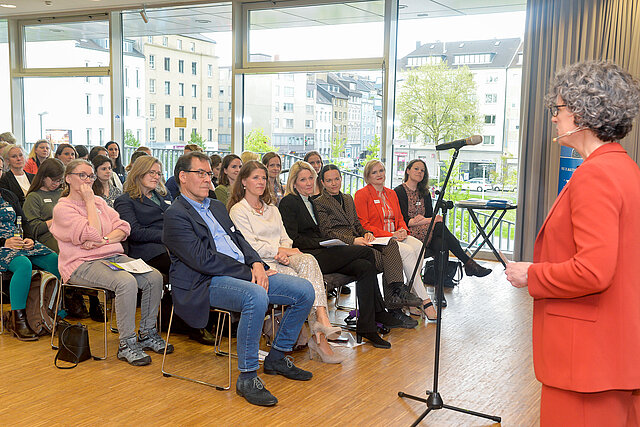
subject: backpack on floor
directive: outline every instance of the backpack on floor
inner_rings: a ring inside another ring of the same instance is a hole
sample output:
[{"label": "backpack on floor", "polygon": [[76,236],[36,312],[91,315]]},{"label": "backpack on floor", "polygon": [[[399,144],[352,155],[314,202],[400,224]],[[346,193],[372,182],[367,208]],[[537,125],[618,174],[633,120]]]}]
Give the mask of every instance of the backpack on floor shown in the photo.
[{"label": "backpack on floor", "polygon": [[50,334],[53,328],[53,322],[55,313],[57,309],[55,306],[59,290],[59,280],[52,274],[46,271],[34,270],[32,272],[31,283],[27,299],[26,308],[27,321],[31,329],[39,336]]},{"label": "backpack on floor", "polygon": [[[445,273],[443,286],[446,288],[453,288],[458,285],[462,277],[462,263],[457,260],[448,260],[447,267]],[[423,284],[431,286],[435,286],[437,277],[436,276],[435,264],[433,259],[426,261],[423,273]]]}]

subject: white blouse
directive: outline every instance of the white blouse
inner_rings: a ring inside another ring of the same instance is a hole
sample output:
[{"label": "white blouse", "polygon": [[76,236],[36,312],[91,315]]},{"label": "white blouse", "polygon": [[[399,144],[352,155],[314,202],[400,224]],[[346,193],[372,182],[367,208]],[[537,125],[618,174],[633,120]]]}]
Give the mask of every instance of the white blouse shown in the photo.
[{"label": "white blouse", "polygon": [[287,234],[280,215],[278,208],[273,205],[266,205],[262,215],[255,211],[244,198],[243,199],[231,208],[230,212],[230,216],[233,222],[243,235],[246,240],[256,251],[265,262],[275,262],[274,258],[278,251],[279,247],[291,248],[293,242]]}]

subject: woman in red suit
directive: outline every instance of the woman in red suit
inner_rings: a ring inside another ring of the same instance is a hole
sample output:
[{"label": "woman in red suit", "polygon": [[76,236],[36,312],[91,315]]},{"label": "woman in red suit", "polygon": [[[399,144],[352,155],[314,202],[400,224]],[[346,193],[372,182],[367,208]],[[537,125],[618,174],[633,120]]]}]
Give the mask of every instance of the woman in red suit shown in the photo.
[{"label": "woman in red suit", "polygon": [[533,353],[536,376],[542,383],[541,426],[638,426],[640,422],[640,280],[637,267],[640,250],[640,170],[618,142],[629,132],[640,105],[640,83],[617,66],[603,62],[585,62],[570,66],[557,74],[547,100],[558,134],[557,141],[576,150],[584,160],[556,199],[536,239],[533,262],[509,263],[506,270],[508,280],[516,287],[527,287],[534,300],[533,325]]},{"label": "woman in red suit", "polygon": [[[396,193],[392,190],[384,186],[385,180],[385,166],[378,160],[371,160],[365,165],[363,173],[365,182],[369,185],[355,192],[354,201],[359,221],[365,229],[373,233],[374,237],[391,237],[397,240],[403,264],[404,273],[407,279],[411,277],[421,251],[422,243],[417,239],[409,235],[408,228],[404,220]],[[419,274],[416,274],[412,286],[413,293],[423,300],[422,309],[428,320],[436,320],[437,314]]]}]

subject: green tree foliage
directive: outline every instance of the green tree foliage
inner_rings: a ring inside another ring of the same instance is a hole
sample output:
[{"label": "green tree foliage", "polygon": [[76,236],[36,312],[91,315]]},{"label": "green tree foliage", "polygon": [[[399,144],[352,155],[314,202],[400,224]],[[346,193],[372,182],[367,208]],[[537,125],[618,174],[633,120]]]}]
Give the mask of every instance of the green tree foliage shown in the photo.
[{"label": "green tree foliage", "polygon": [[346,138],[342,138],[338,135],[334,135],[331,144],[331,158],[332,162],[340,167],[338,164],[340,158],[344,157],[347,139]]},{"label": "green tree foliage", "polygon": [[371,144],[366,147],[367,153],[364,164],[371,160],[380,158],[379,154],[380,152],[380,139],[378,135],[374,135],[373,139],[371,143]]},{"label": "green tree foliage", "polygon": [[400,89],[397,102],[397,110],[400,121],[400,133],[406,137],[411,137],[416,141],[424,143],[436,143],[459,138],[478,133],[483,128],[478,108],[478,103],[473,75],[467,67],[449,68],[445,62],[434,65],[427,64],[409,71]]},{"label": "green tree foliage", "polygon": [[509,167],[508,160],[514,157],[511,153],[506,152],[501,155],[500,160],[499,171],[492,171],[490,174],[491,181],[495,183],[499,183],[503,192],[507,190],[515,189],[517,185],[517,167]]},{"label": "green tree foliage", "polygon": [[192,131],[189,144],[195,144],[202,148],[204,152],[206,148],[205,142],[201,135],[199,135],[196,131]]},{"label": "green tree foliage", "polygon": [[244,150],[259,153],[278,152],[278,148],[276,148],[270,145],[270,139],[264,132],[263,128],[257,128],[253,129],[245,135],[244,142]]},{"label": "green tree foliage", "polygon": [[136,148],[140,146],[141,145],[139,140],[135,137],[132,131],[128,129],[125,132],[124,138],[124,142],[125,146],[128,146]]}]

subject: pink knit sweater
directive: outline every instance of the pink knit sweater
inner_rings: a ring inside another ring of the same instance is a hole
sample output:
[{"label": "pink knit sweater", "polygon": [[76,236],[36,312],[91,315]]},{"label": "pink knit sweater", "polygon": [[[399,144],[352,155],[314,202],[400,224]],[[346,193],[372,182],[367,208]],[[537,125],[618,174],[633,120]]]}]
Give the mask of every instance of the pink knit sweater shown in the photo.
[{"label": "pink knit sweater", "polygon": [[95,228],[89,225],[86,206],[83,201],[70,200],[68,197],[61,198],[53,210],[52,224],[50,230],[58,242],[59,248],[58,266],[62,279],[66,282],[74,271],[84,262],[100,259],[124,253],[121,243],[111,243],[92,249],[84,249],[81,245],[85,242],[90,241],[99,242],[105,236],[115,229],[122,230],[128,237],[130,233],[130,224],[120,219],[119,214],[113,209],[100,197],[96,197],[95,201],[102,228],[102,235]]}]

